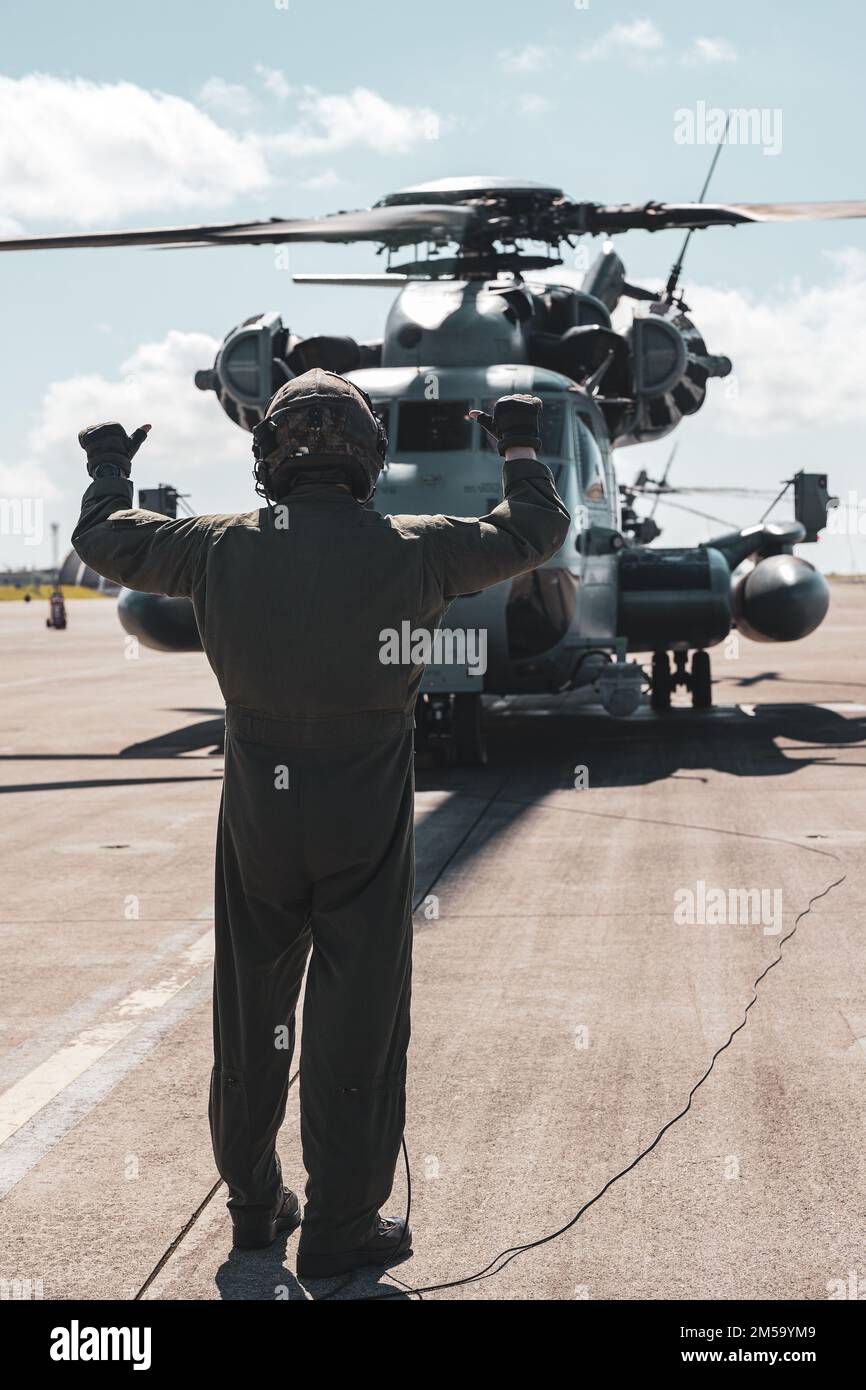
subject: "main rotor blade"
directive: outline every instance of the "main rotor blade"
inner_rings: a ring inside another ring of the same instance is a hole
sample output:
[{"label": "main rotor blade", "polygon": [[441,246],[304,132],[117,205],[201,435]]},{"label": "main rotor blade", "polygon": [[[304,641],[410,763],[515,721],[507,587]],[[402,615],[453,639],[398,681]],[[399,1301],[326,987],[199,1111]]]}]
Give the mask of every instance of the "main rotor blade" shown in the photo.
[{"label": "main rotor blade", "polygon": [[663,497],[659,498],[660,504],[698,517],[714,523],[723,525],[733,530],[738,529],[738,523],[732,522],[704,512],[700,510],[686,506],[683,504],[670,501]]},{"label": "main rotor blade", "polygon": [[649,203],[645,205],[604,206],[595,204],[576,204],[569,210],[574,232],[612,233],[635,229],[654,231],[672,228],[701,229],[717,225],[735,225],[746,223],[845,219],[866,217],[866,201],[849,200],[825,202],[714,204],[690,203]]},{"label": "main rotor blade", "polygon": [[448,241],[460,238],[476,215],[473,209],[459,205],[417,205],[357,210],[314,219],[284,219],[73,234],[56,236],[52,235],[0,239],[0,252],[7,251],[130,246],[158,246],[167,247],[305,242],[339,242],[374,241],[397,247],[422,241]]},{"label": "main rotor blade", "polygon": [[629,491],[641,495],[653,497],[662,497],[670,495],[719,495],[767,497],[778,495],[771,489],[753,489],[745,487],[723,486],[716,487],[712,486],[665,486],[661,487],[647,486],[625,485]]},{"label": "main rotor blade", "polygon": [[410,276],[398,273],[340,273],[305,273],[293,274],[291,278],[294,283],[303,284],[367,287],[400,287],[409,282]]}]

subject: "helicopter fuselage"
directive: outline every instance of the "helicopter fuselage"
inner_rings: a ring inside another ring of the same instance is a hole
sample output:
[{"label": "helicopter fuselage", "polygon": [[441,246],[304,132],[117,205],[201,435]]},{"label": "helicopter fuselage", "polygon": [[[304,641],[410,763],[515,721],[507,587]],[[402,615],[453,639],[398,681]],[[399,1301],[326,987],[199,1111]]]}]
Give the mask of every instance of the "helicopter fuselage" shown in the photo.
[{"label": "helicopter fuselage", "polygon": [[468,674],[468,663],[428,664],[423,689],[430,692],[528,693],[560,689],[571,683],[577,658],[596,644],[616,645],[616,555],[581,555],[578,545],[591,526],[605,534],[618,533],[619,503],[603,415],[585,391],[560,374],[518,363],[485,367],[378,367],[349,374],[368,392],[386,424],[391,442],[387,462],[371,505],[385,513],[483,516],[501,501],[501,460],[468,416],[470,409],[488,409],[500,395],[522,392],[540,396],[544,406],[541,457],[551,468],[559,491],[573,517],[572,528],[558,555],[542,568],[493,589],[454,600],[444,621],[451,630],[484,632],[488,666],[483,676]]}]

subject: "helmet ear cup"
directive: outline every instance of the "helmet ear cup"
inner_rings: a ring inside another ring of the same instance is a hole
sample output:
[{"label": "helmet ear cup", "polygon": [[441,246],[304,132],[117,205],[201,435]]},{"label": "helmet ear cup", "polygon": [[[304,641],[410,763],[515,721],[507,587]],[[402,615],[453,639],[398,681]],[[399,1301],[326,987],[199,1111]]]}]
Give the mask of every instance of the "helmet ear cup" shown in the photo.
[{"label": "helmet ear cup", "polygon": [[376,424],[376,449],[382,459],[386,457],[388,445],[388,435],[382,420],[376,412],[371,398],[363,388],[353,382],[349,383],[361,396]]},{"label": "helmet ear cup", "polygon": [[275,427],[273,419],[266,416],[261,422],[254,426],[251,432],[252,436],[252,449],[255,460],[259,461],[265,458],[269,450],[273,446]]}]

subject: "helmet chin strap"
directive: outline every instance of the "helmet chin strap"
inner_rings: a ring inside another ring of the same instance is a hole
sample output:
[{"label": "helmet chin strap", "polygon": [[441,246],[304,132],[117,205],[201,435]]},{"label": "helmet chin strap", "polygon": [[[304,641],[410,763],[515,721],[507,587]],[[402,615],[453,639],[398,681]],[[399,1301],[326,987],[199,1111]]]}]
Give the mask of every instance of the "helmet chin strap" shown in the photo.
[{"label": "helmet chin strap", "polygon": [[[330,466],[306,469],[301,466],[287,473],[284,486],[280,489],[280,500],[289,496],[300,488],[313,486],[318,487],[344,488],[354,494],[350,473],[341,464],[334,464]],[[270,486],[275,472],[279,478],[279,465],[267,478]],[[271,493],[276,497],[276,492]]]},{"label": "helmet chin strap", "polygon": [[351,481],[351,475],[340,463],[326,469],[320,468],[305,470],[301,468],[292,471],[287,477],[285,487],[276,492],[273,487],[271,469],[263,468],[258,460],[253,470],[257,493],[265,499],[269,506],[282,504],[301,486],[327,487],[347,492],[362,505],[370,501],[375,492],[375,484],[365,496],[361,497]]}]

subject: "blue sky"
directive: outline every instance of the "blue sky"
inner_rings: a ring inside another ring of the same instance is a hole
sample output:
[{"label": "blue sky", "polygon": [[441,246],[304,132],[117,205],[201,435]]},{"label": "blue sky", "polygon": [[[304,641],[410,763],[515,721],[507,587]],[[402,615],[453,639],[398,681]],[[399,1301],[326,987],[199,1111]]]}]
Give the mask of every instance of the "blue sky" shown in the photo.
[{"label": "blue sky", "polygon": [[[33,232],[319,213],[367,205],[395,187],[451,174],[514,174],[556,184],[575,197],[612,202],[696,197],[712,150],[674,141],[676,112],[698,104],[780,111],[781,148],[775,155],[754,144],[724,150],[712,189],[717,200],[783,201],[863,197],[863,13],[842,0],[806,7],[732,0],[724,7],[561,0],[405,4],[201,3],[197,0],[129,6],[44,0],[37,6],[4,5],[0,92],[0,228]],[[174,481],[201,511],[250,506],[249,443],[190,382],[194,367],[210,365],[213,341],[250,313],[273,308],[297,331],[379,336],[390,297],[386,291],[297,287],[264,247],[242,249],[69,251],[2,257],[3,408],[0,414],[0,494],[44,495],[46,520],[58,520],[68,537],[85,475],[74,432],[92,418],[151,419],[154,429],[135,475],[138,482]],[[866,222],[719,229],[694,236],[684,285],[710,349],[734,357],[736,396],[720,395],[680,431],[675,481],[770,487],[799,467],[828,469],[835,492],[862,491],[865,363]],[[617,241],[633,280],[664,277],[681,238],[635,234]],[[374,269],[379,264],[371,247],[293,247],[291,270]],[[825,568],[866,570],[866,536],[838,535],[811,549]],[[0,534],[0,563],[47,561],[50,548]],[[623,477],[662,465],[669,443],[619,453]],[[665,542],[686,543],[708,535],[702,521],[667,511]],[[744,524],[756,518],[749,502],[718,501],[706,509]]]}]

